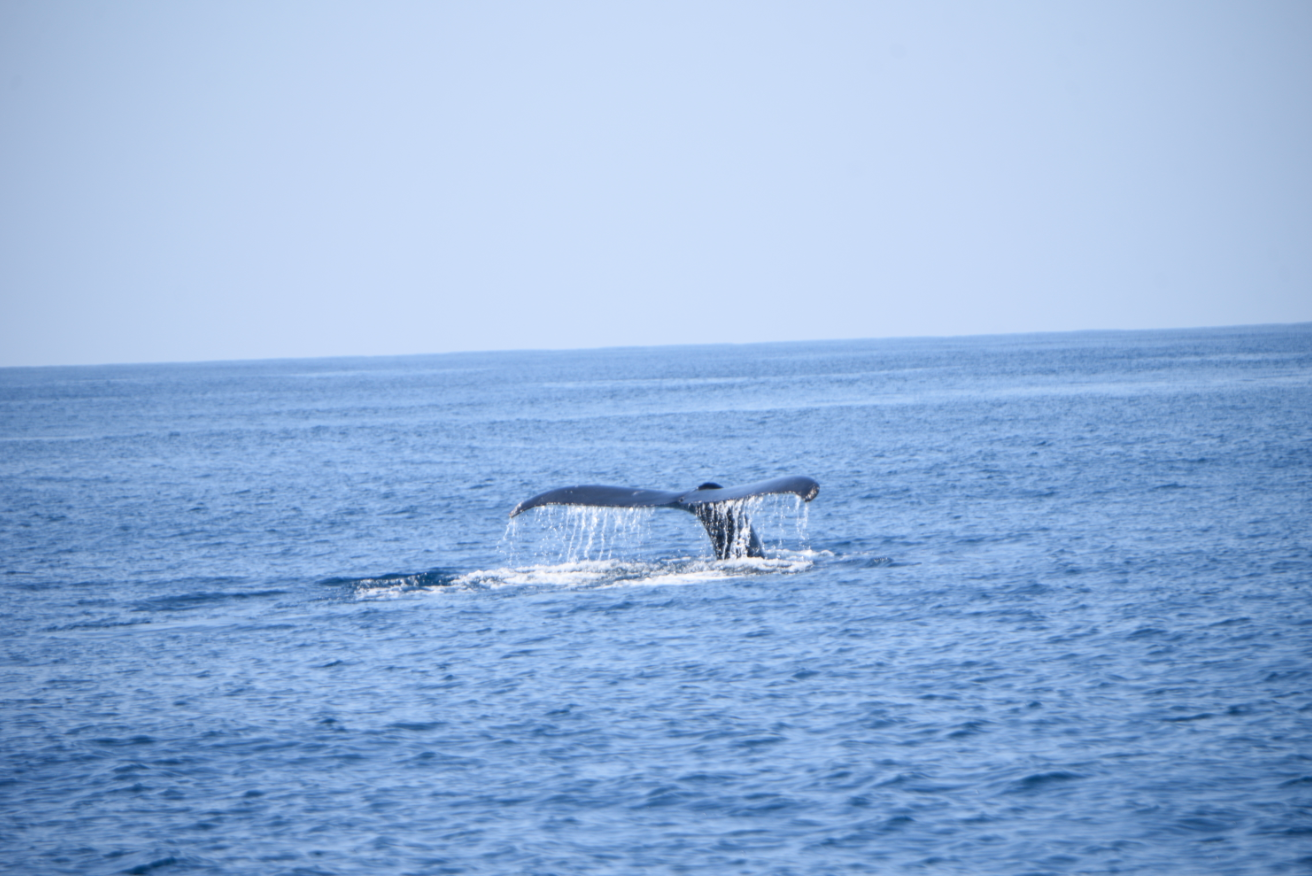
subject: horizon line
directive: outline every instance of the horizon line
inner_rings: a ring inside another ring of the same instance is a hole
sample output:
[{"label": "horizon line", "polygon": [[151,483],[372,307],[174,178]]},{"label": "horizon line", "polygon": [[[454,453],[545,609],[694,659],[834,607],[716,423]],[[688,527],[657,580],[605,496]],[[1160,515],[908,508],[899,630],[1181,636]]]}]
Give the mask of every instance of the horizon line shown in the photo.
[{"label": "horizon line", "polygon": [[908,341],[1031,337],[1065,335],[1094,335],[1312,327],[1312,320],[1282,323],[1249,323],[1226,325],[1182,326],[1147,328],[1100,328],[952,334],[928,334],[745,341],[727,341],[655,344],[618,344],[576,347],[516,347],[401,353],[353,353],[298,356],[259,356],[213,359],[151,359],[86,363],[65,363],[0,365],[0,372],[21,370],[132,367],[148,366],[246,364],[303,361],[307,362],[367,359],[391,359],[481,355],[504,353],[563,353],[614,350],[639,350],[687,348],[738,347],[798,344],[815,344],[876,341]]}]

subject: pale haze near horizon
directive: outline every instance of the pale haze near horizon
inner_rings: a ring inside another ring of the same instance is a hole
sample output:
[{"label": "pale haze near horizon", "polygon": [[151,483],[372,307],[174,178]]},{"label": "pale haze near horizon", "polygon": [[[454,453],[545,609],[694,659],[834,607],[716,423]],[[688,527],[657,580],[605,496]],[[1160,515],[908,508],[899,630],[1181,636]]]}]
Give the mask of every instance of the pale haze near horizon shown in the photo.
[{"label": "pale haze near horizon", "polygon": [[0,7],[0,365],[88,364],[1231,325],[1312,321],[1312,6],[1308,3],[344,4],[9,2]]}]

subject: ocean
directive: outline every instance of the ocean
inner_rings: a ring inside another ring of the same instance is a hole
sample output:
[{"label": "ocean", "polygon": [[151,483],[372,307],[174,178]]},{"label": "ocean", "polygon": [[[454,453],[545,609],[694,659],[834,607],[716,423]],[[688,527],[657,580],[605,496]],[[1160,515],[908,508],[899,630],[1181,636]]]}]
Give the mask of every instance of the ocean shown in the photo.
[{"label": "ocean", "polygon": [[[0,370],[0,870],[20,874],[1273,874],[1312,872],[1312,324],[1244,328]],[[821,484],[816,499],[763,498],[752,511],[766,557],[718,561],[695,517],[670,510],[536,509],[509,520],[516,503],[557,486],[605,484],[667,490],[749,482],[805,474]]]}]

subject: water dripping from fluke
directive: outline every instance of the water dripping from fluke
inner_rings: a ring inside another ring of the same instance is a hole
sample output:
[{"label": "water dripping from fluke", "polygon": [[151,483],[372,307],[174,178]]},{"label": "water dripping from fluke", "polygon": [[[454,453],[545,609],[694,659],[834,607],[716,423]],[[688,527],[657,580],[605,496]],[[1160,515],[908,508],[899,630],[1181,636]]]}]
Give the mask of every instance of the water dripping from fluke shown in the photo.
[{"label": "water dripping from fluke", "polygon": [[[692,513],[703,526],[710,540],[718,560],[765,557],[764,545],[752,524],[752,516],[764,496],[795,495],[799,505],[809,502],[818,494],[819,483],[806,476],[788,476],[736,487],[724,487],[709,481],[691,490],[677,492],[597,485],[589,485],[561,488],[542,493],[516,505],[509,514],[512,520],[526,511],[547,506],[565,506],[569,508],[586,508],[601,521],[603,510],[674,508]],[[596,524],[591,524],[577,533],[589,537],[588,543],[577,546],[586,552],[592,545],[591,538],[596,531]],[[573,550],[577,545],[571,540],[568,547]]]}]

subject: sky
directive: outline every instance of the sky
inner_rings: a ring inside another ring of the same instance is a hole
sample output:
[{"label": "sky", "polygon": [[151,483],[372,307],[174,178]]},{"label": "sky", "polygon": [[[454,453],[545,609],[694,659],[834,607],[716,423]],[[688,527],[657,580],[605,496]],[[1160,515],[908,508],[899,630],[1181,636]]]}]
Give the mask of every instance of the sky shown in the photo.
[{"label": "sky", "polygon": [[1287,323],[1312,321],[1312,2],[663,2],[79,2],[6,0],[0,7],[0,366],[248,359]]}]

